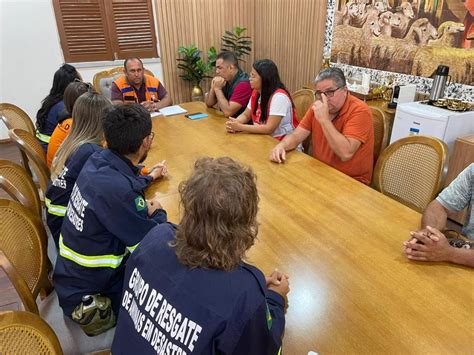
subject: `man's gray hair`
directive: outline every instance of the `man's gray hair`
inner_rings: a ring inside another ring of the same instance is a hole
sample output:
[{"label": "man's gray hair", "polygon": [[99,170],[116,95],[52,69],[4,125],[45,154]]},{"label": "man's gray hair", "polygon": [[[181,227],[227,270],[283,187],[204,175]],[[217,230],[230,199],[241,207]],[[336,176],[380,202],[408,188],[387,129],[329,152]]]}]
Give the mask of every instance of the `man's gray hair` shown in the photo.
[{"label": "man's gray hair", "polygon": [[332,67],[324,69],[323,70],[319,72],[314,81],[314,85],[320,82],[321,81],[329,79],[333,81],[337,87],[342,87],[346,86],[346,81],[345,76],[343,72],[340,68]]}]

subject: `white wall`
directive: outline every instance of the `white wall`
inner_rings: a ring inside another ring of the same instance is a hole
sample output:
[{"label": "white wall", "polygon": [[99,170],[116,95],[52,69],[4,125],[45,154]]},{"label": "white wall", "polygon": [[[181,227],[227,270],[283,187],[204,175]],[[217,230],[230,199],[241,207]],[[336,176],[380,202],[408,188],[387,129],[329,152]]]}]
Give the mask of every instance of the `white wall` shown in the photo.
[{"label": "white wall", "polygon": [[[50,90],[54,73],[64,62],[53,7],[51,0],[0,0],[0,102],[6,102],[15,104],[27,112],[34,121],[41,102]],[[84,80],[92,82],[93,75],[99,71],[116,66],[121,66],[124,61],[87,63],[72,64],[77,67]],[[150,69],[162,82],[163,78],[162,69],[160,61],[156,60],[144,60],[145,66]],[[8,137],[6,127],[0,121],[0,140]]]},{"label": "white wall", "polygon": [[[60,48],[58,33],[52,7],[52,0],[0,0],[0,102],[8,102],[19,106],[33,118],[39,108],[41,100],[47,95],[52,83],[52,78],[54,73],[63,61],[62,52]],[[0,139],[7,138],[6,129],[1,122]]]}]

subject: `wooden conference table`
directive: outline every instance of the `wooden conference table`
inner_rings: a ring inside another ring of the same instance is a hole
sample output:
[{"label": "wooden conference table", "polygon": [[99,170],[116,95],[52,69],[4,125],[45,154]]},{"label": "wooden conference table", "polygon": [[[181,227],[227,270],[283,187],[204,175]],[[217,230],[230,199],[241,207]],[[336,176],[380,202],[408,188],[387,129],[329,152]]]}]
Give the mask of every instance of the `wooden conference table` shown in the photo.
[{"label": "wooden conference table", "polygon": [[283,342],[283,353],[288,354],[307,354],[309,350],[322,354],[345,353],[392,353],[435,354],[474,353],[474,272],[470,269],[453,265],[410,262],[402,255],[402,242],[408,238],[409,231],[418,227],[420,214],[302,153],[292,152],[287,156],[287,163],[280,165],[269,162],[268,156],[276,141],[268,136],[225,133],[225,117],[213,109],[207,109],[203,103],[188,103],[180,105],[190,112],[207,112],[210,117],[194,121],[187,119],[183,115],[153,118],[154,145],[146,162],[149,166],[166,158],[170,176],[148,188],[147,196],[158,193],[171,221],[180,222],[178,184],[189,175],[197,158],[203,156],[229,156],[252,166],[257,175],[260,199],[258,242],[250,249],[248,261],[256,265],[266,274],[277,268],[290,276],[286,330]]}]

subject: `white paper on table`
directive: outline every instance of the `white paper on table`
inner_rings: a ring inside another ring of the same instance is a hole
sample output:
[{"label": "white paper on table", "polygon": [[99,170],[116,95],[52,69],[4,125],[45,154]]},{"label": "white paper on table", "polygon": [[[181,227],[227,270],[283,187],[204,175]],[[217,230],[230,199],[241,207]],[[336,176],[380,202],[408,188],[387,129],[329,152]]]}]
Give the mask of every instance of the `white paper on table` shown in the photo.
[{"label": "white paper on table", "polygon": [[165,107],[160,109],[159,112],[163,114],[164,116],[168,116],[182,114],[187,112],[187,110],[178,105],[172,105],[174,106]]},{"label": "white paper on table", "polygon": [[152,118],[155,117],[164,115],[160,112],[151,112],[150,115]]}]

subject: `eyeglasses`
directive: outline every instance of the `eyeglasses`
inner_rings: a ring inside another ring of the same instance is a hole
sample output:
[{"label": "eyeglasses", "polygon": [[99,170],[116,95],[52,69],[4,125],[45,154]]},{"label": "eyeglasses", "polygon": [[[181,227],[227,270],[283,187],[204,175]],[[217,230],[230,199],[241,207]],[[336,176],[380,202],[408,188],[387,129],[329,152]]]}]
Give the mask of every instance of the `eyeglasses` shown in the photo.
[{"label": "eyeglasses", "polygon": [[324,91],[320,91],[316,90],[315,89],[314,94],[317,99],[321,99],[323,93],[326,97],[330,98],[334,96],[335,92],[342,88],[343,87],[338,87],[335,89]]}]

